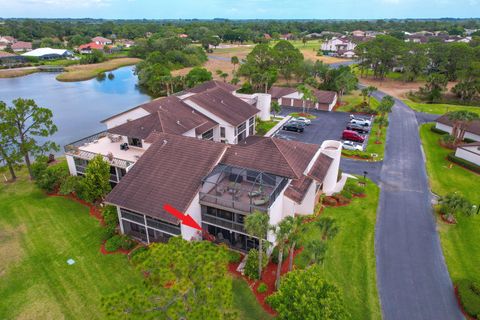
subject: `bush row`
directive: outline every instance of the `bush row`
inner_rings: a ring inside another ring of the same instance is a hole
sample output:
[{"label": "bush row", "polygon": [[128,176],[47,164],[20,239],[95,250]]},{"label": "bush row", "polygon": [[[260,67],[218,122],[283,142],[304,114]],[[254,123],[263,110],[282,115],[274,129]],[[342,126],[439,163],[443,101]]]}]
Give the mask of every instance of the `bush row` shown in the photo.
[{"label": "bush row", "polygon": [[442,135],[448,134],[448,133],[435,127],[436,126],[431,126],[430,130],[435,133]]},{"label": "bush row", "polygon": [[364,159],[371,159],[372,157],[369,153],[361,152],[363,151],[353,150],[348,150],[342,149],[342,155],[349,156],[355,156]]},{"label": "bush row", "polygon": [[448,160],[449,160],[464,167],[477,173],[480,173],[480,166],[479,166],[464,159],[456,157],[454,152],[448,154]]},{"label": "bush row", "polygon": [[[247,259],[244,270],[245,275],[251,279],[258,279],[258,262],[259,258],[258,256],[259,252],[255,249],[251,249],[247,255]],[[263,262],[262,260],[263,266],[267,266],[267,258],[266,254],[262,254]]]},{"label": "bush row", "polygon": [[105,250],[111,252],[121,249],[128,250],[132,249],[135,245],[136,243],[129,236],[123,235],[115,235],[109,239],[105,242]]},{"label": "bush row", "polygon": [[480,284],[469,280],[462,280],[457,283],[458,292],[462,306],[466,313],[472,317],[477,318],[475,319],[480,319]]}]

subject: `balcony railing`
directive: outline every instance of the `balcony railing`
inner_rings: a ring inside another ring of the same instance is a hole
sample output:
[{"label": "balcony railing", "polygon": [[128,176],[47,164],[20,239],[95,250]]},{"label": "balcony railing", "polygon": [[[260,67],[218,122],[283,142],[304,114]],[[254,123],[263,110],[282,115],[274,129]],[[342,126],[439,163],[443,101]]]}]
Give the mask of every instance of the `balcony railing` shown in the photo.
[{"label": "balcony railing", "polygon": [[268,212],[268,206],[260,207],[262,206],[256,206],[252,204],[244,202],[237,201],[224,198],[224,197],[212,195],[207,193],[199,192],[200,199],[200,203],[203,203],[209,205],[213,204],[221,207],[234,209],[239,211],[244,212],[250,213],[257,210],[264,212]]},{"label": "balcony railing", "polygon": [[212,216],[207,214],[202,214],[202,222],[208,223],[221,227],[240,232],[245,233],[244,226],[241,224]]},{"label": "balcony railing", "polygon": [[[80,158],[80,159],[89,160],[93,159],[97,154],[93,152],[87,151],[80,149],[80,147],[98,140],[107,136],[109,132],[103,131],[76,141],[64,146],[64,150],[66,154]],[[114,157],[110,157],[102,155],[104,160],[113,166],[120,168],[125,169],[132,165],[134,162]]]}]

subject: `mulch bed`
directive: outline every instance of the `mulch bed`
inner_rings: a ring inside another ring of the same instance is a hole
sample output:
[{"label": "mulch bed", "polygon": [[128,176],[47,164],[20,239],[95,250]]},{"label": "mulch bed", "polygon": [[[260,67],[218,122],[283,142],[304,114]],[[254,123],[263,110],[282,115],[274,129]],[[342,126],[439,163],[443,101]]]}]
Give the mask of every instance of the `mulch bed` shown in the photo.
[{"label": "mulch bed", "polygon": [[100,252],[104,255],[112,254],[116,254],[118,253],[128,255],[133,249],[132,250],[128,250],[122,249],[121,248],[111,252],[106,250],[105,247],[105,243],[104,241],[100,247]]},{"label": "mulch bed", "polygon": [[365,161],[370,161],[374,158],[372,157],[366,158],[358,156],[359,155],[349,155],[341,153],[343,154],[340,156],[344,157],[358,160]]},{"label": "mulch bed", "polygon": [[457,302],[462,313],[465,317],[468,320],[475,320],[477,319],[473,317],[468,314],[464,309],[461,303],[460,294],[459,296],[458,287],[456,286],[454,286],[454,291]]},{"label": "mulch bed", "polygon": [[[275,292],[275,284],[277,265],[270,261],[269,262],[262,272],[262,280],[252,280],[238,272],[236,270],[239,264],[240,263],[232,263],[228,265],[229,272],[235,276],[244,279],[249,285],[249,286],[256,298],[259,303],[265,311],[272,315],[277,315],[276,311],[269,306],[266,302],[265,299],[269,296]],[[288,272],[289,256],[287,255],[282,263],[281,272],[282,276]],[[263,293],[260,293],[256,290],[261,283],[265,283],[267,287],[267,291]],[[298,255],[304,248],[300,248],[294,251],[294,257]],[[292,268],[295,269],[295,264]]]},{"label": "mulch bed", "polygon": [[446,219],[444,214],[443,213],[439,213],[439,215],[442,221],[447,224],[451,225],[455,225],[456,223],[456,221],[450,221],[447,219]]}]

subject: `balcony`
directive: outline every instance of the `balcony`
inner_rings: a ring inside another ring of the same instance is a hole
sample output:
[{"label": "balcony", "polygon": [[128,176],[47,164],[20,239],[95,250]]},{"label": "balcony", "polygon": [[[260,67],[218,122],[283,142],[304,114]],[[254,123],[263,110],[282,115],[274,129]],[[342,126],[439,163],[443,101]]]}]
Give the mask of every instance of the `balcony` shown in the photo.
[{"label": "balcony", "polygon": [[104,159],[113,166],[120,168],[125,169],[135,163],[145,151],[144,149],[130,146],[127,150],[122,150],[120,146],[126,142],[123,137],[109,134],[107,131],[103,131],[94,135],[81,139],[65,146],[64,149],[66,154],[85,160],[90,160],[97,154],[103,155]]},{"label": "balcony", "polygon": [[210,175],[203,179],[202,189],[200,191],[200,203],[205,205],[234,210],[245,213],[250,213],[256,210],[267,212],[287,183],[288,179],[283,177],[248,169],[234,167],[221,164],[214,169]]}]

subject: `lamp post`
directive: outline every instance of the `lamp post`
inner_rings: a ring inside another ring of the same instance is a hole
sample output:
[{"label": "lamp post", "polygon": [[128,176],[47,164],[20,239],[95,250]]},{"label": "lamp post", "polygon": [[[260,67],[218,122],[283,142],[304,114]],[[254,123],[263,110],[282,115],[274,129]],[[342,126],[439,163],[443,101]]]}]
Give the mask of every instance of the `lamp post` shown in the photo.
[{"label": "lamp post", "polygon": [[364,188],[366,185],[366,179],[368,172],[366,171],[363,172]]}]

